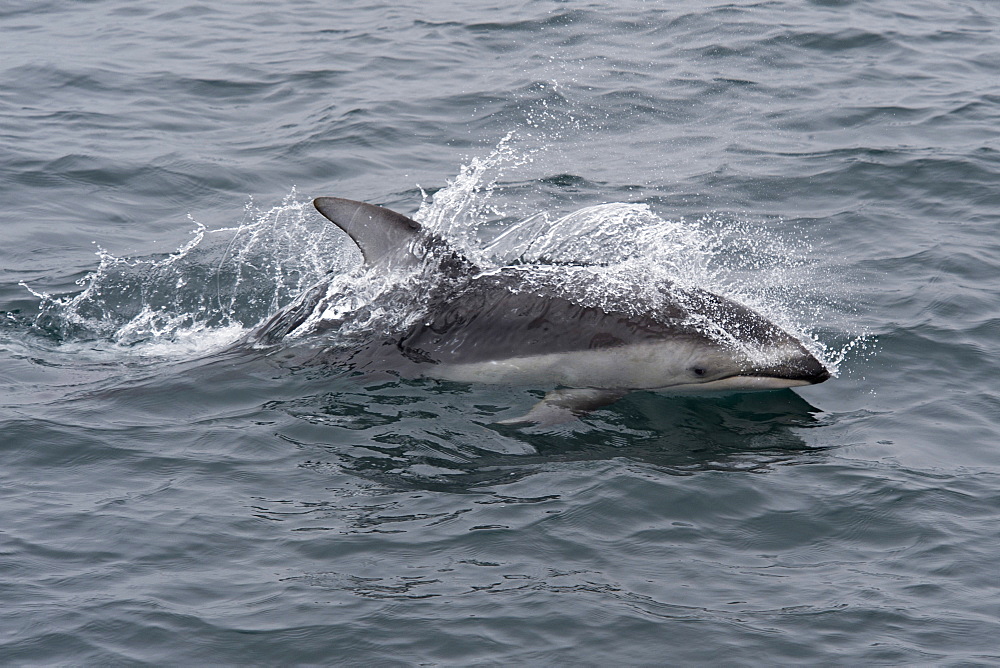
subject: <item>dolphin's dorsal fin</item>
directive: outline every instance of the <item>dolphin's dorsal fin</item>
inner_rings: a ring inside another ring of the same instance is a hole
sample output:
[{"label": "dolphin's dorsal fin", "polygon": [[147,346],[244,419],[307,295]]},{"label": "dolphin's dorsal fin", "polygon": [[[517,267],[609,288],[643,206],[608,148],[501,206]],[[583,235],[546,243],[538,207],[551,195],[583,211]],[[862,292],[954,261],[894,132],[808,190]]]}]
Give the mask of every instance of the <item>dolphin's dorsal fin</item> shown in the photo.
[{"label": "dolphin's dorsal fin", "polygon": [[382,207],[352,200],[333,197],[319,197],[312,202],[319,212],[348,234],[361,250],[366,263],[374,264],[393,254],[406,249],[422,228],[419,223],[403,215]]}]

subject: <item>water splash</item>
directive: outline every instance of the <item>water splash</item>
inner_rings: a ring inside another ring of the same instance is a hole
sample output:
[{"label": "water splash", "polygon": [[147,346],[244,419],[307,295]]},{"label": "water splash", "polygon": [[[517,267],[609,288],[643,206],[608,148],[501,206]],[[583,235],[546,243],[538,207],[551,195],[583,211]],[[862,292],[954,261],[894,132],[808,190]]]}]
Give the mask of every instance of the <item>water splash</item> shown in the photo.
[{"label": "water splash", "polygon": [[337,230],[314,214],[310,204],[299,200],[294,188],[278,206],[263,210],[248,201],[243,218],[236,226],[210,230],[196,221],[189,240],[171,254],[142,258],[118,257],[100,248],[98,267],[76,282],[84,289],[75,295],[56,296],[29,289],[40,299],[40,311],[33,323],[34,330],[61,341],[103,339],[125,347],[140,347],[144,353],[163,354],[175,345],[181,351],[224,344],[289,302],[331,270],[358,262],[356,252]]}]

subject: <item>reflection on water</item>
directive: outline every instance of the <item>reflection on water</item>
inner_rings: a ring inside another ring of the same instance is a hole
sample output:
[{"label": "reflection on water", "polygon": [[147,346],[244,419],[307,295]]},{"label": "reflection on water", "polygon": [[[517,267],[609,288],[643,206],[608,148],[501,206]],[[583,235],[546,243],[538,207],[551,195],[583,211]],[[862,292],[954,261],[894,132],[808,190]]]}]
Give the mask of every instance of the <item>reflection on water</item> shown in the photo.
[{"label": "reflection on water", "polygon": [[819,410],[791,390],[712,397],[670,397],[648,392],[634,392],[613,405],[557,427],[513,427],[496,423],[537,400],[543,393],[538,391],[397,378],[368,384],[365,376],[343,376],[335,381],[339,389],[266,404],[268,408],[293,417],[296,421],[279,435],[310,453],[307,465],[315,468],[332,467],[390,487],[465,492],[512,481],[559,463],[624,458],[652,465],[663,471],[681,475],[707,470],[760,470],[818,449],[801,438],[799,430],[824,424]]}]

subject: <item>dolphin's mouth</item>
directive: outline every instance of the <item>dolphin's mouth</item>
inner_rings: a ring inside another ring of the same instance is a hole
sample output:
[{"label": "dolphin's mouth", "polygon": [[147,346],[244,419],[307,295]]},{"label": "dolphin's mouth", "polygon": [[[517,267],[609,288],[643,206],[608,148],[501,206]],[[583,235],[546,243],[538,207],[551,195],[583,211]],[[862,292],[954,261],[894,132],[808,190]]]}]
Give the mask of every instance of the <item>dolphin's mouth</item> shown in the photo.
[{"label": "dolphin's mouth", "polygon": [[764,368],[756,368],[743,374],[744,377],[761,378],[768,378],[786,381],[794,381],[796,386],[818,384],[831,378],[831,373],[820,361],[810,354],[808,357],[801,357],[792,362],[788,362]]},{"label": "dolphin's mouth", "polygon": [[811,385],[813,383],[807,380],[791,378],[783,378],[771,376],[745,375],[736,375],[710,381],[697,383],[688,383],[660,388],[663,392],[679,394],[711,394],[720,393],[774,390]]},{"label": "dolphin's mouth", "polygon": [[768,367],[756,368],[737,374],[703,382],[687,383],[661,388],[664,391],[672,393],[693,394],[773,390],[812,385],[824,382],[832,377],[830,371],[812,355],[808,357]]}]

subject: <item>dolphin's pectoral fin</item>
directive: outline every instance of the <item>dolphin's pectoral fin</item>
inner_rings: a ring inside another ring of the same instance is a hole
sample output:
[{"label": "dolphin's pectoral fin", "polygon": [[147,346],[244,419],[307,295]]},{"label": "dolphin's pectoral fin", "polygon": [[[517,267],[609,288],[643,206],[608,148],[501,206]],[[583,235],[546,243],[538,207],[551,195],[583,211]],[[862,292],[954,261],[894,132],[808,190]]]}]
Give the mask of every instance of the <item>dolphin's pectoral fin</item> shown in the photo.
[{"label": "dolphin's pectoral fin", "polygon": [[507,425],[529,423],[541,426],[555,425],[569,421],[582,414],[615,402],[628,392],[624,390],[592,389],[569,388],[551,391],[526,414],[519,417],[500,421],[497,423]]}]

